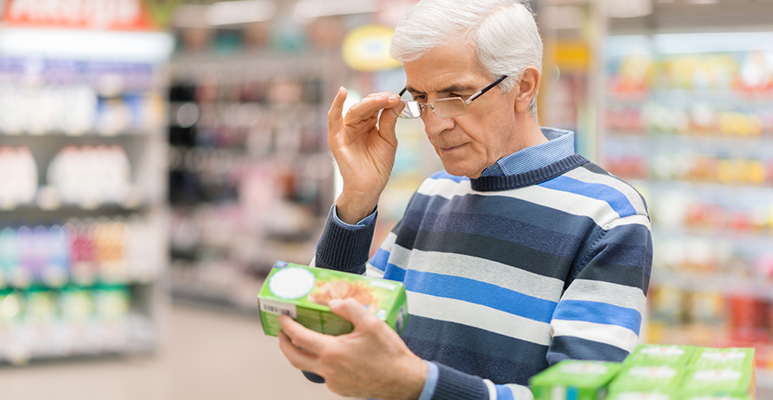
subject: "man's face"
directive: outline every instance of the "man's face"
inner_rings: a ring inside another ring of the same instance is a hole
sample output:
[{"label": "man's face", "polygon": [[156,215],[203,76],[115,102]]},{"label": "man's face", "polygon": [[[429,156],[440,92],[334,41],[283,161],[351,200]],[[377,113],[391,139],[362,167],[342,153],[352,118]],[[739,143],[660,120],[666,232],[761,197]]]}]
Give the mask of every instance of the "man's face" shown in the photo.
[{"label": "man's face", "polygon": [[[516,134],[520,121],[515,109],[515,98],[518,93],[518,85],[506,95],[498,86],[493,88],[469,104],[466,113],[460,116],[449,118],[438,117],[427,107],[422,114],[426,133],[447,172],[455,176],[479,177],[485,168],[493,164],[500,158],[525,147]],[[486,75],[478,65],[474,47],[467,45],[447,45],[428,52],[417,60],[404,63],[408,91],[420,102],[427,102],[442,98],[459,96],[466,100],[471,95],[490,84],[493,80]]]}]

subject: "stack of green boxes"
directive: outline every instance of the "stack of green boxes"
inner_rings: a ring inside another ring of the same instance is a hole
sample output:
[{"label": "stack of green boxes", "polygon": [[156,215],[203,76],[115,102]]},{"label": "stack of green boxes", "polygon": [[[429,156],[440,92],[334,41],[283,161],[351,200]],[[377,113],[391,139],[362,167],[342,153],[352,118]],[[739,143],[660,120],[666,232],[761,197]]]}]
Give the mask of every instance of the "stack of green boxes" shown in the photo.
[{"label": "stack of green boxes", "polygon": [[568,360],[559,363],[532,378],[530,384],[536,400],[738,400],[750,400],[754,398],[754,348],[711,348],[671,345],[641,345],[621,364],[604,362]]}]

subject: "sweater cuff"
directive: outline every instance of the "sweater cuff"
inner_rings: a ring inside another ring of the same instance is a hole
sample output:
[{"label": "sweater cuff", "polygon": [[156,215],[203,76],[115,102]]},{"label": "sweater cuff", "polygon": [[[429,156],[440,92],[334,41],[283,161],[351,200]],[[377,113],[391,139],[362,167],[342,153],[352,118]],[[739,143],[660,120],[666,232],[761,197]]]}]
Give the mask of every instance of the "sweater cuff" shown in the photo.
[{"label": "sweater cuff", "polygon": [[489,400],[489,395],[487,387],[482,378],[475,376],[466,374],[441,364],[436,364],[438,367],[438,378],[434,393],[431,399],[434,400]]},{"label": "sweater cuff", "polygon": [[323,232],[317,247],[316,258],[316,263],[318,267],[359,274],[364,273],[368,259],[372,240],[375,229],[375,223],[377,212],[374,212],[374,217],[364,225],[353,226],[344,224],[335,220],[339,219],[335,216],[335,206],[333,206],[329,215]]}]

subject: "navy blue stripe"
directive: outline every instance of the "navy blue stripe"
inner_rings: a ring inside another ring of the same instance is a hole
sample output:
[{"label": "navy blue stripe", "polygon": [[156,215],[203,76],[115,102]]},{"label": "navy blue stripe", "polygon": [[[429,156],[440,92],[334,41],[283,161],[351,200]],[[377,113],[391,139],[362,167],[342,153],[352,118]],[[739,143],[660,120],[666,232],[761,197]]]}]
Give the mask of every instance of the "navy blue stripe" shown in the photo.
[{"label": "navy blue stripe", "polygon": [[589,322],[603,324],[620,326],[629,329],[638,335],[642,320],[642,316],[637,310],[599,302],[578,300],[562,300],[556,308],[553,319],[562,320],[584,321]]},{"label": "navy blue stripe", "polygon": [[507,353],[501,352],[499,356],[479,353],[460,346],[437,343],[432,340],[418,339],[404,336],[405,342],[411,351],[421,358],[429,361],[433,361],[447,366],[468,374],[484,377],[497,384],[514,383],[527,386],[529,378],[547,367],[547,362],[545,356],[538,360],[533,360],[519,357],[517,353]]},{"label": "navy blue stripe", "polygon": [[481,305],[522,317],[549,324],[556,306],[555,302],[537,298],[491,284],[461,277],[451,276],[413,270],[408,270],[404,282],[406,290],[434,296],[459,300]]},{"label": "navy blue stripe", "polygon": [[621,217],[636,215],[636,211],[629,201],[627,197],[612,187],[603,184],[583,182],[575,179],[564,176],[559,176],[555,178],[539,184],[541,186],[552,189],[573,193],[603,201],[609,204],[616,213]]},{"label": "navy blue stripe", "polygon": [[574,257],[580,239],[570,235],[566,235],[538,227],[516,220],[482,214],[445,212],[440,215],[430,212],[408,211],[403,221],[403,227],[430,233],[447,232],[461,233],[499,239],[511,243],[529,247],[542,252],[564,257]]},{"label": "navy blue stripe", "polygon": [[650,230],[645,226],[638,224],[629,224],[616,227],[604,233],[603,236],[592,251],[588,253],[588,257],[593,256],[596,263],[615,265],[637,266],[645,268],[648,275],[651,274],[652,244]]},{"label": "navy blue stripe", "polygon": [[632,287],[641,288],[646,296],[649,287],[650,275],[646,273],[641,266],[626,266],[607,265],[603,266],[595,266],[582,270],[577,277],[582,279],[607,282]]},{"label": "navy blue stripe", "polygon": [[[417,193],[409,205],[409,210],[422,213],[428,210],[447,212],[454,212],[461,217],[466,218],[470,215],[479,214],[503,219],[502,225],[514,221],[529,226],[537,227],[551,233],[560,235],[562,239],[574,241],[583,236],[596,225],[590,217],[571,214],[539,204],[520,199],[503,196],[486,196],[474,194],[469,194],[448,199],[439,196],[431,197]],[[415,220],[412,228],[417,229]],[[554,221],[563,221],[560,225]]]},{"label": "navy blue stripe", "polygon": [[[609,172],[597,165],[590,162],[582,166],[587,170],[593,173],[600,175],[606,176],[616,180],[630,186],[629,184],[622,179],[609,173]],[[646,208],[648,208],[647,205],[646,200],[635,188],[631,187],[638,194],[640,199]]]},{"label": "navy blue stripe", "polygon": [[455,254],[461,254],[501,263],[525,270],[539,275],[563,280],[567,277],[572,265],[572,259],[547,254],[530,248],[491,238],[458,233],[427,233],[423,232],[419,236],[415,230],[402,227],[395,243],[409,250],[416,249],[426,251],[434,251]]},{"label": "navy blue stripe", "polygon": [[530,365],[535,364],[539,370],[548,366],[545,357],[548,350],[547,346],[503,335],[476,327],[452,322],[423,317],[411,314],[402,336],[414,340],[422,340],[431,341],[440,346],[454,345],[487,357],[504,357]]},{"label": "navy blue stripe", "polygon": [[567,359],[591,360],[621,362],[628,356],[629,352],[612,345],[570,336],[558,336],[553,338],[547,356],[547,360],[551,366],[560,361]]}]

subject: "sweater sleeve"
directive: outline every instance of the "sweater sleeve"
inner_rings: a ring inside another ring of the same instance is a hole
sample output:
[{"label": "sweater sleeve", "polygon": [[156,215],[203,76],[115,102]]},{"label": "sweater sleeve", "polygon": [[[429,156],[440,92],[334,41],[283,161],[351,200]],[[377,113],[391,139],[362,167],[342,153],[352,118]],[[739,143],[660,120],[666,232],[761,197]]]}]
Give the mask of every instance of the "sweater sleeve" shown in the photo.
[{"label": "sweater sleeve", "polygon": [[321,237],[318,243],[314,263],[314,267],[330,269],[358,274],[364,274],[376,223],[377,211],[367,217],[357,225],[349,225],[342,222],[336,215],[336,209],[334,204],[329,215]]},{"label": "sweater sleeve", "polygon": [[568,285],[556,307],[550,323],[552,338],[547,355],[547,361],[551,365],[565,359],[621,361],[635,348],[638,342],[651,271],[652,257],[652,242],[648,216],[639,214],[617,219],[602,228],[598,228],[573,272]]}]

